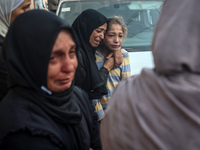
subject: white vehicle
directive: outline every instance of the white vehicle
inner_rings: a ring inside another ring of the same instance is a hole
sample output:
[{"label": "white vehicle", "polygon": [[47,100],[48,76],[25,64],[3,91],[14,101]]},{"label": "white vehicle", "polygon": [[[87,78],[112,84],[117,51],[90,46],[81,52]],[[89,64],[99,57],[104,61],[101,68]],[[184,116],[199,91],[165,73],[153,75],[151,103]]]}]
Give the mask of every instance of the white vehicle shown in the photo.
[{"label": "white vehicle", "polygon": [[108,1],[100,0],[61,0],[56,13],[59,16],[71,25],[77,16],[84,10],[89,8],[96,9],[107,17],[113,16],[115,15],[122,16],[128,27],[128,32],[127,37],[124,41],[122,47],[128,51],[130,56],[131,66],[131,75],[139,74],[142,68],[154,68],[152,53],[151,52],[151,43],[154,29],[158,19],[162,5],[164,0],[106,0]]}]

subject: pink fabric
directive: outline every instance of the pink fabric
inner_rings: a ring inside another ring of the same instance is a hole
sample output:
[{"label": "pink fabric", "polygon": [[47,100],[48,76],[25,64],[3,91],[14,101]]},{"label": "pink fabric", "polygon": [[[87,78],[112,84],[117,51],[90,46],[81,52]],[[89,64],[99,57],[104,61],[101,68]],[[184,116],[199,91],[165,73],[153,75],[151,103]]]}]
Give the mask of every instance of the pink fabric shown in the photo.
[{"label": "pink fabric", "polygon": [[139,75],[131,77],[119,83],[111,98],[106,111],[105,116],[101,123],[101,137],[103,148],[105,150],[111,149],[114,150],[196,150],[200,148],[200,74],[200,16],[198,13],[200,6],[200,0],[166,0],[161,13],[155,32],[152,47],[155,65],[155,69],[144,69]]}]

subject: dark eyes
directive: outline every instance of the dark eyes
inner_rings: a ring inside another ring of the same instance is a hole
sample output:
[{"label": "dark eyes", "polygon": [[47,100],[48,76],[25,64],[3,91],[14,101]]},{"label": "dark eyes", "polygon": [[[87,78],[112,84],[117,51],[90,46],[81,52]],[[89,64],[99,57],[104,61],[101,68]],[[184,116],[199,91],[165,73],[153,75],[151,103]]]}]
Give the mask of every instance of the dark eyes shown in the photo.
[{"label": "dark eyes", "polygon": [[28,8],[29,10],[30,5],[27,5],[22,8],[25,12]]},{"label": "dark eyes", "polygon": [[[60,58],[61,59],[65,57],[65,54],[61,52],[58,52],[54,54],[50,57],[50,60],[54,60]],[[70,57],[76,55],[76,49],[73,49],[69,51],[69,53]]]},{"label": "dark eyes", "polygon": [[68,53],[72,54],[76,53],[76,52],[75,48],[74,50],[72,50]]},{"label": "dark eyes", "polygon": [[[116,35],[113,34],[111,34],[107,36],[111,37],[114,37]],[[122,35],[118,35],[118,37],[122,38],[124,36]]]},{"label": "dark eyes", "polygon": [[49,60],[53,60],[55,57],[55,56],[53,56],[49,58],[51,59]]},{"label": "dark eyes", "polygon": [[96,30],[97,33],[101,33],[103,31],[99,30]]}]

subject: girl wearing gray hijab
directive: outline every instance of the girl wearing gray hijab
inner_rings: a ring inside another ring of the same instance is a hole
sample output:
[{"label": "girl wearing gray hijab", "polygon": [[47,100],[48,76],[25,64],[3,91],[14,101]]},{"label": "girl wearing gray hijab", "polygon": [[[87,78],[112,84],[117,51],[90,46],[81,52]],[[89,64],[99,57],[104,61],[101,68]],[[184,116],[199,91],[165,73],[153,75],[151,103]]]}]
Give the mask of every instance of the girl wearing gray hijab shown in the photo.
[{"label": "girl wearing gray hijab", "polygon": [[124,149],[131,150],[198,150],[200,146],[199,138],[200,140],[200,65],[200,16],[198,12],[200,7],[200,0],[166,0],[164,5],[156,28],[152,45],[155,67],[154,69],[143,69],[139,75],[131,77],[122,81],[113,93],[104,118],[101,125],[101,137],[103,148],[105,150],[111,149],[120,150]]},{"label": "girl wearing gray hijab", "polygon": [[24,12],[30,10],[31,0],[0,0],[0,102],[5,95],[7,91],[8,91],[6,82],[7,78],[7,74],[6,65],[4,61],[2,52],[3,42],[6,35],[9,27],[12,22],[15,18],[15,17]]}]

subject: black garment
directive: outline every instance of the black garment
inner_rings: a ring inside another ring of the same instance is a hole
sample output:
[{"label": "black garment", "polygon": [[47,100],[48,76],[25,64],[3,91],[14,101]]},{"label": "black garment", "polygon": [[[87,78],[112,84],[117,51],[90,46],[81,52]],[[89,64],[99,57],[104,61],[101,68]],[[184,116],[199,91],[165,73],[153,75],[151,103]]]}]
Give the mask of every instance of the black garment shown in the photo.
[{"label": "black garment", "polygon": [[20,15],[14,20],[10,27],[5,40],[5,49],[8,72],[8,84],[10,89],[7,95],[0,104],[0,141],[4,142],[0,144],[2,147],[10,143],[9,139],[18,134],[29,133],[29,134],[47,138],[61,149],[81,149],[85,150],[91,147],[95,149],[101,149],[98,130],[93,114],[89,104],[87,95],[77,88],[72,84],[70,88],[65,91],[58,93],[51,92],[47,88],[47,80],[48,68],[50,57],[54,43],[57,38],[57,36],[61,30],[65,30],[69,33],[77,44],[74,30],[61,19],[53,13],[42,10],[31,10]]},{"label": "black garment", "polygon": [[[31,135],[29,132],[25,131],[20,131],[22,132],[18,132],[11,135],[9,137],[6,146],[7,144],[7,149],[12,150],[12,149],[15,150],[60,150],[60,149],[56,144],[52,143],[50,139],[41,136]],[[2,148],[1,146],[1,150],[4,150],[3,146]]]},{"label": "black garment", "polygon": [[105,84],[107,84],[107,80],[109,73],[109,72],[105,67],[101,67],[99,71],[100,75],[103,80]]},{"label": "black garment", "polygon": [[3,38],[0,34],[0,102],[6,94],[8,90],[7,84],[6,80],[7,82],[7,70],[5,62],[3,56],[2,52],[3,46],[4,36]]},{"label": "black garment", "polygon": [[[81,55],[80,51],[78,51],[78,58],[79,62],[78,67],[76,71],[75,79],[77,79],[75,83],[78,86],[85,90],[90,96],[90,98],[95,97],[95,96],[91,94],[97,94],[97,96],[99,96],[98,94],[101,94],[99,93],[96,91],[95,91],[90,94],[89,89],[86,89],[90,87],[87,84],[87,74],[86,72],[87,68],[85,63],[84,65],[82,54]],[[105,84],[105,85],[107,84],[107,80],[109,73],[109,72],[105,67],[101,67],[103,68],[100,68],[99,73],[101,77]],[[100,87],[103,88],[104,88],[104,86]]]},{"label": "black garment", "polygon": [[[84,89],[89,95],[90,99],[98,99],[102,97],[103,95],[107,94],[107,91],[106,86],[99,73],[95,60],[95,50],[97,49],[92,47],[89,41],[90,35],[92,34],[93,30],[101,26],[107,22],[107,18],[103,15],[97,11],[92,9],[88,9],[84,11],[83,11],[75,20],[72,25],[76,32],[80,43],[80,54],[78,58],[79,62],[79,66],[78,66],[75,78],[75,85],[76,85]],[[80,60],[80,56],[82,57]]]},{"label": "black garment", "polygon": [[83,113],[79,124],[64,124],[58,121],[53,121],[55,120],[39,106],[31,101],[28,101],[27,98],[22,95],[21,96],[21,92],[15,89],[9,92],[9,93],[3,101],[0,106],[0,142],[0,150],[15,150],[17,149],[22,150],[26,148],[28,149],[41,148],[41,149],[48,148],[51,146],[55,146],[50,149],[56,149],[63,150],[67,149],[72,150],[89,150],[90,145],[95,149],[102,149],[99,141],[99,137],[95,138],[91,139],[91,144],[89,139],[95,134],[99,135],[99,131],[92,130],[94,124],[93,120],[94,116],[92,116],[92,110],[89,103],[87,95],[80,89],[77,87],[74,89],[73,100],[77,102]]}]

